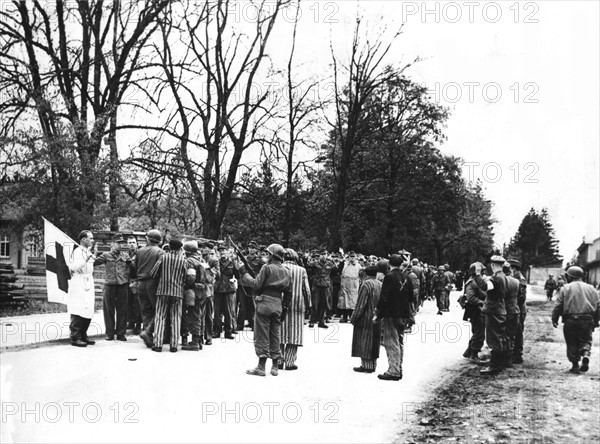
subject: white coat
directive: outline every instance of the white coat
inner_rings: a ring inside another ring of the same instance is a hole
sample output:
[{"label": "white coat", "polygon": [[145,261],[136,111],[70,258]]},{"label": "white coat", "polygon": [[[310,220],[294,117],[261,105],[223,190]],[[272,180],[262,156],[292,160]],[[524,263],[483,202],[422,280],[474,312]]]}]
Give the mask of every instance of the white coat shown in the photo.
[{"label": "white coat", "polygon": [[72,273],[71,279],[69,282],[69,289],[67,299],[67,306],[69,314],[78,315],[87,319],[92,319],[94,313],[95,297],[95,292],[93,274],[93,265],[94,259],[91,250],[84,247],[80,246],[73,251],[69,267]]}]

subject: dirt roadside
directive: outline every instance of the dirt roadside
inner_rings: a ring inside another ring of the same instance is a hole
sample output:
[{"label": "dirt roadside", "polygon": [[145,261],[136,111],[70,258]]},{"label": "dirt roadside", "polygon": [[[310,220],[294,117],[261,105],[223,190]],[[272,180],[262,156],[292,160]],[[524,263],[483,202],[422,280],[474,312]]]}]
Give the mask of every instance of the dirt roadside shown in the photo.
[{"label": "dirt roadside", "polygon": [[[577,375],[569,373],[570,364],[566,357],[566,348],[561,324],[557,330],[552,327],[550,315],[554,303],[538,298],[529,303],[525,329],[524,364],[512,366],[496,376],[484,377],[479,375],[479,366],[466,361],[454,369],[426,403],[418,406],[403,419],[411,423],[400,442],[516,443],[600,443],[600,349],[598,328],[594,333],[594,339],[589,372]],[[533,288],[534,293],[539,293],[538,289]]]}]

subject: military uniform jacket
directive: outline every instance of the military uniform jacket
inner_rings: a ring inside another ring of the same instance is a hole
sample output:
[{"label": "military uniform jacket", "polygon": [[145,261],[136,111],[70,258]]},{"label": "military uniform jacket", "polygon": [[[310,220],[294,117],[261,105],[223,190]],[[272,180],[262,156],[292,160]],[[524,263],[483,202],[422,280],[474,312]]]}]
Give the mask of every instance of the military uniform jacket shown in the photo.
[{"label": "military uniform jacket", "polygon": [[310,262],[308,267],[312,268],[313,274],[313,286],[318,287],[332,287],[331,274],[335,266],[333,262],[327,260],[324,262],[318,261]]},{"label": "military uniform jacket", "polygon": [[490,278],[494,288],[487,290],[487,295],[482,312],[487,314],[502,315],[506,315],[506,301],[508,289],[507,276],[501,271],[500,271]]},{"label": "military uniform jacket", "polygon": [[518,297],[520,289],[520,285],[519,281],[515,278],[511,276],[506,276],[507,282],[507,294],[505,304],[506,312],[508,315],[520,313],[518,302]]},{"label": "military uniform jacket", "polygon": [[433,289],[436,290],[446,290],[448,285],[451,283],[449,277],[445,274],[441,274],[438,273],[434,274],[432,279],[433,281]]},{"label": "military uniform jacket", "polygon": [[552,320],[557,323],[560,316],[562,316],[563,322],[570,317],[587,317],[593,319],[596,326],[600,321],[600,301],[598,291],[595,290],[593,286],[581,281],[575,281],[565,285],[560,289],[552,314]]}]

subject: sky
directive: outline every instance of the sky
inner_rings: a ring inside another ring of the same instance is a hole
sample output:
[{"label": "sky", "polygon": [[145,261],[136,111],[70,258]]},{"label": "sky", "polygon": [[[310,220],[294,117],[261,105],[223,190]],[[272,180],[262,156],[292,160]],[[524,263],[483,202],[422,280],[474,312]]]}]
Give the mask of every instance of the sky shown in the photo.
[{"label": "sky", "polygon": [[[391,33],[402,25],[402,33],[395,41],[386,62],[398,65],[422,58],[407,71],[412,78],[428,86],[432,99],[450,107],[451,113],[446,129],[447,141],[439,147],[445,153],[461,157],[466,162],[463,171],[465,178],[482,181],[487,197],[494,202],[495,242],[500,247],[515,234],[522,219],[530,209],[547,207],[564,260],[569,260],[584,237],[589,241],[599,236],[599,151],[600,94],[599,90],[600,18],[599,2],[591,1],[484,2],[316,1],[302,0],[297,40],[296,61],[302,71],[319,73],[331,62],[330,41],[341,59],[349,50],[357,7],[365,19],[366,27],[373,37],[379,32]],[[270,53],[287,54],[290,38],[288,25],[293,15],[289,13],[275,32]],[[242,8],[235,12],[243,21],[251,11]]]}]

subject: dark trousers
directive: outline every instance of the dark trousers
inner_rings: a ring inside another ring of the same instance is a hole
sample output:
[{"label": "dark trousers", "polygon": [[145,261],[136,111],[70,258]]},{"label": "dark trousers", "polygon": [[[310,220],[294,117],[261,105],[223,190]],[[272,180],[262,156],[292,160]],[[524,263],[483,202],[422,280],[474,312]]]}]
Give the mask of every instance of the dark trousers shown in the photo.
[{"label": "dark trousers", "polygon": [[519,327],[519,313],[515,314],[508,314],[506,318],[506,351],[508,352],[509,356],[513,356],[516,341],[516,337],[518,333]]},{"label": "dark trousers", "polygon": [[[233,314],[232,309],[235,299],[235,292],[230,292],[228,293],[215,293],[214,304],[214,319],[213,330],[214,334],[220,334],[224,330],[226,334],[231,334],[233,327]],[[222,315],[224,318],[224,324],[222,320]]]},{"label": "dark trousers", "polygon": [[438,310],[441,311],[445,310],[445,293],[447,293],[443,290],[437,290],[436,288],[435,292],[435,296]]},{"label": "dark trousers", "polygon": [[552,300],[553,295],[554,291],[555,290],[546,290],[547,298],[548,300]]},{"label": "dark trousers", "polygon": [[331,315],[336,314],[340,311],[337,308],[339,299],[340,287],[342,286],[339,284],[333,284],[332,291],[332,307],[329,311],[330,316]]},{"label": "dark trousers", "polygon": [[70,317],[70,335],[72,341],[81,340],[85,340],[88,338],[87,331],[91,322],[91,319],[84,318],[78,315],[71,314]]},{"label": "dark trousers", "polygon": [[519,315],[519,323],[516,334],[515,338],[515,342],[513,352],[513,357],[522,357],[523,353],[524,337],[524,324],[526,317],[526,312],[521,312]]},{"label": "dark trousers", "polygon": [[[128,284],[116,285],[106,285],[105,283],[103,290],[103,309],[104,321],[107,335],[112,337],[115,333],[118,335],[125,335],[127,320],[127,312]],[[116,313],[116,325],[115,322],[115,311]]]},{"label": "dark trousers", "polygon": [[214,307],[214,296],[208,296],[204,308],[204,321],[202,325],[203,331],[204,339],[209,340],[207,339],[212,339],[213,331]]},{"label": "dark trousers", "polygon": [[249,287],[244,287],[240,286],[238,289],[238,297],[239,305],[237,321],[237,326],[239,330],[243,330],[246,319],[247,320],[251,329],[252,327],[253,329],[255,308],[254,304],[253,289]]},{"label": "dark trousers", "polygon": [[127,315],[127,322],[134,325],[141,326],[142,320],[141,309],[137,292],[137,286],[134,294],[130,286],[128,290]]},{"label": "dark trousers", "polygon": [[475,315],[470,318],[471,328],[472,335],[469,341],[469,349],[474,353],[479,353],[484,343],[485,337],[485,326],[483,314],[479,313],[478,315]]},{"label": "dark trousers", "polygon": [[138,295],[144,327],[144,331],[150,335],[154,334],[154,321],[157,301],[156,298],[156,294],[158,286],[158,280],[150,279],[139,281]]},{"label": "dark trousers", "polygon": [[485,313],[485,332],[487,345],[492,351],[502,354],[506,349],[506,315],[500,315]]},{"label": "dark trousers", "polygon": [[254,338],[255,352],[259,358],[269,358],[275,360],[279,360],[281,356],[280,342],[282,303],[280,298],[262,295],[256,296],[256,308],[254,326]]},{"label": "dark trousers", "polygon": [[590,318],[568,318],[564,320],[564,326],[563,331],[567,347],[567,356],[569,360],[574,363],[579,361],[581,357],[590,356],[592,343],[592,335],[594,327],[594,321]]},{"label": "dark trousers", "polygon": [[324,322],[324,316],[327,310],[328,306],[328,298],[331,298],[331,287],[323,287],[313,286],[311,294],[312,302],[311,323],[320,323]]},{"label": "dark trousers", "polygon": [[203,329],[205,301],[201,305],[198,300],[197,298],[195,306],[184,306],[182,313],[181,332],[181,336],[186,338],[191,332],[192,338],[192,342],[200,344],[202,340],[202,335]]}]

